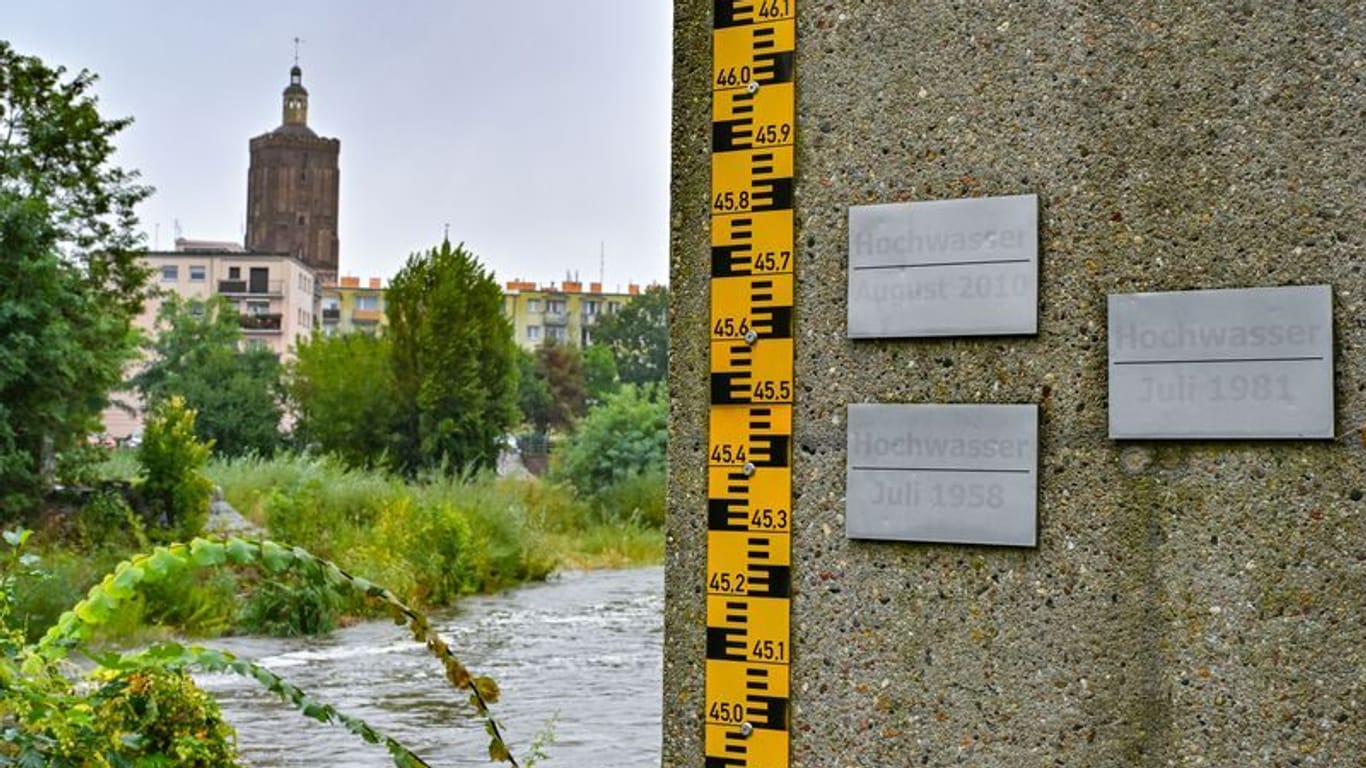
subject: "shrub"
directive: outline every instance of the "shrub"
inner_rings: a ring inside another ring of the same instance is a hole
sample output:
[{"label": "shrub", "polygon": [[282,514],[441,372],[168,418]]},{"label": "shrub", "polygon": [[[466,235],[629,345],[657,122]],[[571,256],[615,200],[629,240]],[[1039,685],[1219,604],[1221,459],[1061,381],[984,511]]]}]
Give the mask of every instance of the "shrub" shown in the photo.
[{"label": "shrub", "polygon": [[635,476],[663,470],[667,440],[667,407],[662,388],[655,386],[623,386],[621,390],[588,413],[567,445],[555,455],[553,475],[568,481],[590,497],[597,497],[610,487]]},{"label": "shrub", "polygon": [[600,491],[594,500],[597,518],[607,524],[628,523],[637,523],[656,528],[662,528],[664,523],[665,503],[665,478],[662,469],[651,468],[610,485]]},{"label": "shrub", "polygon": [[237,765],[234,729],[224,721],[216,701],[195,685],[190,675],[182,670],[152,667],[111,677],[95,695],[95,719],[120,758],[136,759],[138,765],[173,765],[185,768],[227,768]]},{"label": "shrub", "polygon": [[207,519],[213,485],[201,472],[210,454],[211,445],[199,441],[195,436],[195,411],[187,407],[183,399],[173,396],[156,405],[145,427],[143,442],[138,451],[138,459],[141,466],[142,492],[147,502],[154,527],[160,528],[164,538],[188,540],[201,531]]},{"label": "shrub", "polygon": [[323,634],[336,628],[345,600],[319,573],[311,570],[305,570],[297,573],[284,574],[261,582],[244,605],[237,618],[241,628],[252,633],[286,637]]}]

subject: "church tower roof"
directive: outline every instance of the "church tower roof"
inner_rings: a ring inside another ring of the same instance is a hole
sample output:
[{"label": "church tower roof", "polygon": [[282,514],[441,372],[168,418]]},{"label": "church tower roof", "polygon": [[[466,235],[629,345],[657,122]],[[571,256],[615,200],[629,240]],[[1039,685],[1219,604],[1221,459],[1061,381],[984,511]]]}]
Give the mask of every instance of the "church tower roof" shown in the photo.
[{"label": "church tower roof", "polygon": [[302,71],[297,63],[290,69],[290,83],[283,91],[282,100],[283,121],[276,133],[288,133],[312,136],[317,135],[307,126],[308,92],[302,84]]}]

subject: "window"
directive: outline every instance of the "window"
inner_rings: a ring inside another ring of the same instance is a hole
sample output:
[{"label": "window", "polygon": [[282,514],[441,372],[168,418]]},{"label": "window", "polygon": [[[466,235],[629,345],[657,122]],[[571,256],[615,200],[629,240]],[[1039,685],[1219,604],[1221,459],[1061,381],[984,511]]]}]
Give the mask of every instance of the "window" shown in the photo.
[{"label": "window", "polygon": [[266,301],[248,301],[246,304],[246,313],[249,315],[260,315],[269,314],[270,310],[270,302]]},{"label": "window", "polygon": [[228,280],[241,280],[241,268],[236,266],[233,267],[229,267],[228,274]]},{"label": "window", "polygon": [[202,317],[205,312],[205,306],[203,302],[196,300],[190,300],[187,304],[191,316],[196,317]]},{"label": "window", "polygon": [[552,314],[563,314],[565,311],[565,302],[562,300],[548,300],[546,311]]},{"label": "window", "polygon": [[553,326],[546,328],[546,334],[547,338],[560,342],[565,342],[568,338],[567,328]]},{"label": "window", "polygon": [[541,302],[539,299],[527,299],[527,309],[528,313],[539,313],[542,311]]},{"label": "window", "polygon": [[361,311],[377,311],[379,308],[379,297],[375,295],[356,295],[355,308]]},{"label": "window", "polygon": [[267,350],[270,348],[268,343],[266,340],[258,338],[248,338],[246,341],[246,350]]},{"label": "window", "polygon": [[584,304],[583,314],[590,316],[597,315],[599,312],[599,302],[592,300],[586,300]]},{"label": "window", "polygon": [[327,297],[322,300],[322,310],[340,310],[340,303],[338,298],[334,297]]},{"label": "window", "polygon": [[193,282],[203,282],[206,278],[206,268],[202,265],[191,265],[189,268],[189,279]]},{"label": "window", "polygon": [[534,325],[527,327],[527,339],[534,341],[540,340],[542,328],[539,326]]},{"label": "window", "polygon": [[161,267],[161,278],[162,282],[176,282],[178,279],[178,265],[166,265]]}]

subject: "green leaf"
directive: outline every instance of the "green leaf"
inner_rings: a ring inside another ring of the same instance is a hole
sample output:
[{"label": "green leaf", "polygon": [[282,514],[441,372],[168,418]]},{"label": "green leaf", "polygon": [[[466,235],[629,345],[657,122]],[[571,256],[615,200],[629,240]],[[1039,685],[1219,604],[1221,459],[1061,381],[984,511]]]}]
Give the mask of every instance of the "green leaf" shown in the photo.
[{"label": "green leaf", "polygon": [[86,600],[82,601],[75,609],[76,616],[82,621],[91,625],[102,625],[111,618],[117,606],[117,601],[98,585],[91,589]]},{"label": "green leaf", "polygon": [[292,556],[291,551],[271,541],[266,541],[261,543],[261,555],[262,563],[269,571],[278,572],[289,566]]},{"label": "green leaf", "polygon": [[227,558],[224,543],[197,538],[190,543],[190,551],[195,565],[199,567],[206,567],[218,565],[224,563]]},{"label": "green leaf", "polygon": [[144,564],[145,572],[144,580],[151,584],[157,582],[173,571],[183,567],[184,563],[179,559],[167,547],[157,547],[151,555],[147,557]]},{"label": "green leaf", "polygon": [[229,561],[235,564],[249,564],[255,561],[259,548],[253,543],[237,537],[231,537],[226,544],[226,554]]},{"label": "green leaf", "polygon": [[126,567],[121,567],[116,571],[112,581],[111,592],[122,599],[131,596],[144,577],[144,569],[128,563]]}]

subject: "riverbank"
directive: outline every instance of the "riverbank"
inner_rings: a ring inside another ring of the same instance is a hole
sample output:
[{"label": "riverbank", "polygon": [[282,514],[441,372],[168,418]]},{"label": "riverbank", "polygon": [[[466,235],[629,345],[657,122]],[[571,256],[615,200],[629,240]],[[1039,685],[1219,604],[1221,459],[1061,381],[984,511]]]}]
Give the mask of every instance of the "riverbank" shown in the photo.
[{"label": "riverbank", "polygon": [[[306,549],[388,589],[409,604],[426,611],[454,605],[461,597],[541,580],[556,570],[631,566],[662,563],[663,481],[644,478],[595,499],[580,498],[571,486],[530,478],[498,478],[489,474],[454,477],[433,475],[410,481],[376,471],[349,469],[330,459],[289,455],[270,459],[212,460],[204,471],[223,491],[224,499],[267,538]],[[160,586],[132,604],[108,629],[111,641],[145,639],[152,624],[178,634],[199,637],[243,633],[281,635],[315,634],[371,614],[365,602],[299,578],[267,582],[253,569],[218,569]],[[151,545],[144,533],[108,499],[99,499],[35,536],[33,549],[41,556],[46,574],[19,585],[19,608],[31,635],[39,632],[122,559]],[[116,452],[99,472],[106,479],[130,479],[136,468],[128,455]]]}]

